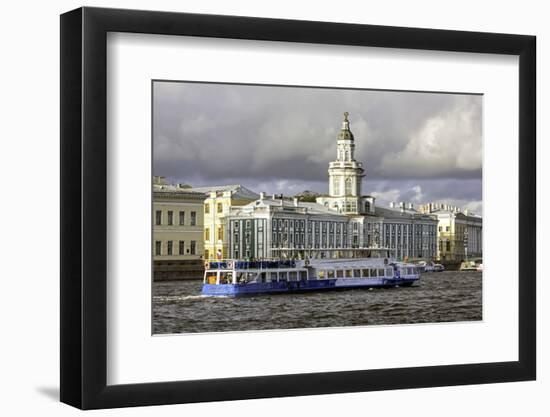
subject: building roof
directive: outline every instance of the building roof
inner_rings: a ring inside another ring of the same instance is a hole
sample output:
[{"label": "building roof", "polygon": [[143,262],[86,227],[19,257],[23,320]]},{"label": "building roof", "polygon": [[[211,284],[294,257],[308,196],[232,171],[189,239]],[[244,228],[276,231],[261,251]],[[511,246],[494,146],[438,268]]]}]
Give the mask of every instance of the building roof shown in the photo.
[{"label": "building roof", "polygon": [[375,215],[386,218],[405,219],[417,218],[436,219],[434,215],[426,214],[421,213],[412,208],[401,208],[395,209],[375,206]]},{"label": "building roof", "polygon": [[155,198],[183,199],[188,199],[204,201],[204,194],[199,192],[195,192],[188,188],[182,188],[178,186],[163,184],[153,184],[153,194]]},{"label": "building roof", "polygon": [[312,202],[302,202],[297,199],[273,197],[263,197],[240,207],[234,208],[233,214],[244,214],[252,212],[256,209],[269,207],[274,209],[281,208],[282,210],[290,212],[295,211],[301,213],[336,216],[344,218],[349,217],[318,203]]},{"label": "building roof", "polygon": [[445,216],[446,217],[450,216],[463,217],[467,219],[477,220],[481,221],[482,217],[474,213],[465,211],[466,212],[451,210],[437,209],[429,213],[435,216],[441,217]]},{"label": "building roof", "polygon": [[212,192],[220,192],[229,191],[232,193],[232,197],[237,198],[247,199],[254,200],[259,198],[259,194],[239,184],[235,184],[231,185],[210,186],[202,187],[192,187],[190,190],[203,193],[207,195]]}]

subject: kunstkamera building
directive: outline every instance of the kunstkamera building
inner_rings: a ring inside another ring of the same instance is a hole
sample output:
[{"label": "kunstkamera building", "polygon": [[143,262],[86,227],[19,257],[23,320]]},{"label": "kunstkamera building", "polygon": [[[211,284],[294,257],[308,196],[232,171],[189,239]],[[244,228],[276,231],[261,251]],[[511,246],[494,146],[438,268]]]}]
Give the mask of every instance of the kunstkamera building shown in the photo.
[{"label": "kunstkamera building", "polygon": [[295,198],[286,198],[280,195],[267,196],[261,192],[259,198],[238,206],[219,206],[224,196],[214,191],[205,201],[205,209],[210,215],[215,206],[219,216],[212,216],[212,225],[205,221],[205,233],[209,238],[219,234],[222,238],[214,243],[218,249],[207,251],[206,259],[233,258],[318,258],[368,256],[369,250],[382,247],[391,249],[393,256],[399,259],[435,259],[437,252],[437,234],[438,220],[436,216],[419,212],[410,204],[400,203],[390,208],[376,207],[374,197],[362,194],[362,184],[365,173],[361,162],[355,160],[355,139],[351,130],[347,112],[336,140],[336,159],[329,163],[328,173],[329,185],[329,195],[316,197],[316,202],[302,202]]}]

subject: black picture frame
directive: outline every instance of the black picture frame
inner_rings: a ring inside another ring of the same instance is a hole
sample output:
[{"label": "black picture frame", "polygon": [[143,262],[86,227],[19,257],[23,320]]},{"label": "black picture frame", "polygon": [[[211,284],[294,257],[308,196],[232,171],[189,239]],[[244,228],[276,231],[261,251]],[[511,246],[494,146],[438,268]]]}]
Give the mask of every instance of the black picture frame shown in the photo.
[{"label": "black picture frame", "polygon": [[[61,306],[60,397],[63,402],[82,409],[89,409],[291,396],[533,380],[536,376],[536,41],[534,36],[273,19],[84,7],[61,15]],[[108,32],[120,32],[276,41],[500,54],[519,56],[519,279],[519,361],[505,362],[299,374],[120,385],[107,386],[107,268],[107,180],[106,41]]]}]

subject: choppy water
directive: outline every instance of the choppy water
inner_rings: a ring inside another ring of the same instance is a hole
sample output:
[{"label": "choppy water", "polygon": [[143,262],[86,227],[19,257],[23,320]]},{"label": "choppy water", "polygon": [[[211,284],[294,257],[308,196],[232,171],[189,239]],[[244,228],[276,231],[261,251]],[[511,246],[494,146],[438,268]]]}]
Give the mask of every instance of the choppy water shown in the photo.
[{"label": "choppy water", "polygon": [[153,289],[153,334],[303,328],[368,325],[468,321],[482,320],[482,274],[475,272],[449,272],[423,274],[421,280],[412,287],[387,289],[332,291],[297,294],[268,295],[233,298],[205,297],[200,295],[202,281],[181,281],[155,282]]}]

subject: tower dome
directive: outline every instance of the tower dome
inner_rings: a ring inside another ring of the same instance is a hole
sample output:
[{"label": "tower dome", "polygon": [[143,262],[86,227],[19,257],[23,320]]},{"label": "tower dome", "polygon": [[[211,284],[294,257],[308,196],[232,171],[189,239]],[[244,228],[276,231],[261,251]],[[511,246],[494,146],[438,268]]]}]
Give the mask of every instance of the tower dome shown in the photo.
[{"label": "tower dome", "polygon": [[337,137],[337,140],[354,140],[354,138],[353,134],[350,129],[350,125],[348,117],[349,117],[349,113],[345,111],[344,115],[344,119],[342,123],[342,128]]}]

